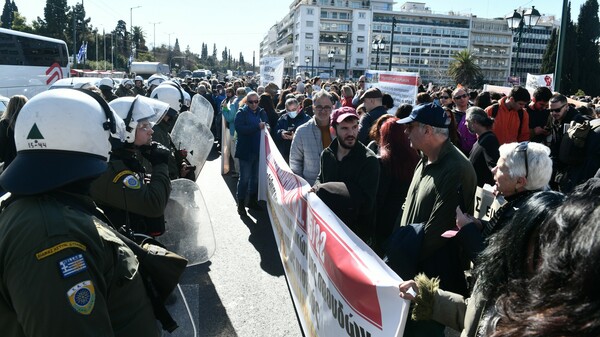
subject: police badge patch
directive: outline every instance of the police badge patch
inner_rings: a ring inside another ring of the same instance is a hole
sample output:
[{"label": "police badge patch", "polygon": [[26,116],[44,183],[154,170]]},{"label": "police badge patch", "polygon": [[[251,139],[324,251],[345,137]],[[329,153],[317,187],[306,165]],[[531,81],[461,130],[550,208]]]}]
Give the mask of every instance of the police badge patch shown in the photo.
[{"label": "police badge patch", "polygon": [[95,290],[93,284],[90,280],[86,280],[77,284],[67,291],[67,295],[70,303],[74,310],[79,313],[84,315],[88,315],[92,312],[95,302]]},{"label": "police badge patch", "polygon": [[123,183],[127,188],[134,189],[140,189],[141,185],[141,184],[138,178],[133,175],[128,175],[123,179]]}]

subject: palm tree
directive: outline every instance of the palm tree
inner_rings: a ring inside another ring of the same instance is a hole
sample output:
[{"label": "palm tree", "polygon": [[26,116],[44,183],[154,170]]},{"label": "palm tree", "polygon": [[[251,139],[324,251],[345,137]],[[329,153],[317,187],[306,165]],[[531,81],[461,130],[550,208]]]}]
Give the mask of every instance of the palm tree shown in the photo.
[{"label": "palm tree", "polygon": [[469,87],[476,84],[479,79],[483,77],[481,69],[476,63],[476,57],[469,50],[465,49],[453,55],[454,61],[451,61],[448,69],[448,73],[454,80],[458,84]]}]

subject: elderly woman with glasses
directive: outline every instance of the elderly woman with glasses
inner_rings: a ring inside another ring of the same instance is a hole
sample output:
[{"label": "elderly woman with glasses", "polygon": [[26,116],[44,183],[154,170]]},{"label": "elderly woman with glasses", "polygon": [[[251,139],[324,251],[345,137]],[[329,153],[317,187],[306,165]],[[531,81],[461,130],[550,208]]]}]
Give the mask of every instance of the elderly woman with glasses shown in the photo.
[{"label": "elderly woman with glasses", "polygon": [[239,159],[240,165],[240,169],[236,195],[237,199],[237,210],[239,215],[246,216],[245,203],[247,195],[249,194],[248,207],[257,210],[261,209],[258,203],[257,197],[258,193],[258,171],[260,148],[260,140],[261,130],[268,126],[268,118],[264,109],[259,106],[259,95],[253,91],[246,95],[246,105],[237,112],[234,122],[236,132],[238,136],[236,144],[236,150],[235,157]]},{"label": "elderly woman with glasses", "polygon": [[499,199],[506,202],[497,210],[489,221],[480,220],[462,212],[458,206],[456,210],[456,223],[459,230],[455,237],[469,239],[460,241],[471,254],[472,260],[482,250],[488,238],[494,233],[504,227],[506,222],[512,218],[516,210],[520,208],[535,192],[547,190],[552,172],[552,163],[549,149],[542,144],[530,142],[502,144],[499,149],[500,156],[492,172],[495,183],[494,192]]}]

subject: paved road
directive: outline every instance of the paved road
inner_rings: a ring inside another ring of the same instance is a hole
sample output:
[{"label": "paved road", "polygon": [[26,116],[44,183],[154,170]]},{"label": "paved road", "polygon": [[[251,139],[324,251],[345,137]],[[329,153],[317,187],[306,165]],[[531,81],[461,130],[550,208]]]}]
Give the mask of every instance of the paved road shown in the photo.
[{"label": "paved road", "polygon": [[[235,192],[236,178],[220,175],[220,158],[213,152],[204,167],[198,180],[200,186],[212,219],[216,242],[216,252],[209,262],[188,268],[180,281],[195,320],[198,336],[233,336],[248,337],[276,336],[288,337],[303,336],[301,331],[290,296],[267,213],[250,211],[250,216],[243,221],[236,213]],[[182,328],[168,336],[194,336],[189,334],[190,327],[182,324]],[[183,311],[175,315],[182,321]]]}]

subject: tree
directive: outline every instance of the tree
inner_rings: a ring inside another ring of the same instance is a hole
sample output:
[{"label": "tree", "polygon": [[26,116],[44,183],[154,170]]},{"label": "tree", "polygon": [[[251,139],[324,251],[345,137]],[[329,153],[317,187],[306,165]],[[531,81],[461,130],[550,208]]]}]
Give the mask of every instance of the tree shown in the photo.
[{"label": "tree", "polygon": [[[567,22],[565,43],[564,44],[564,49],[563,56],[561,60],[562,64],[561,83],[561,87],[560,89],[563,94],[573,94],[578,89],[579,75],[579,62],[578,51],[576,43],[576,28],[570,16],[571,10],[571,3],[568,1],[567,16],[564,22]],[[560,75],[556,74],[554,75],[558,76]]]},{"label": "tree", "polygon": [[579,87],[589,95],[595,96],[600,94],[600,84],[596,76],[600,73],[600,56],[597,41],[600,36],[600,21],[598,15],[599,6],[597,0],[587,0],[581,7],[577,25],[576,34],[577,49],[579,57],[579,64],[584,66],[579,68]]},{"label": "tree", "polygon": [[550,39],[548,43],[545,51],[542,58],[542,62],[540,72],[542,74],[547,74],[555,72],[555,63],[557,55],[558,35],[557,29],[553,29]]},{"label": "tree", "polygon": [[222,61],[227,61],[228,59],[228,51],[227,47],[225,47],[222,53]]},{"label": "tree", "polygon": [[212,56],[216,62],[217,58],[217,49],[216,44],[217,43],[213,44],[213,51]]},{"label": "tree", "polygon": [[64,40],[66,40],[67,24],[68,20],[67,13],[68,8],[67,4],[67,0],[47,0],[44,9],[44,19],[37,17],[37,23],[33,26],[39,33],[46,36]]},{"label": "tree", "polygon": [[12,27],[14,23],[15,12],[18,12],[18,9],[14,1],[6,0],[1,17],[0,16],[1,26],[3,28],[12,29]]},{"label": "tree", "polygon": [[454,60],[449,63],[448,74],[458,84],[469,87],[476,84],[478,80],[483,77],[481,69],[475,62],[476,56],[466,49],[458,52],[452,57]]},{"label": "tree", "polygon": [[31,33],[34,33],[34,28],[26,23],[26,18],[20,15],[18,12],[14,12],[14,20],[12,25],[12,29],[14,30]]},{"label": "tree", "polygon": [[208,56],[207,45],[204,43],[202,43],[200,58],[202,62],[206,62],[208,60]]},{"label": "tree", "polygon": [[[89,26],[91,19],[85,17],[86,15],[85,10],[82,4],[79,3],[71,7],[71,10],[67,14],[66,31],[67,35],[65,40],[68,46],[72,46],[73,48],[72,54],[77,54],[80,46],[84,43],[91,34],[91,30]],[[73,41],[73,32],[76,32],[75,37],[77,41]]]},{"label": "tree", "polygon": [[177,37],[173,48],[173,52],[174,56],[178,56],[182,54],[181,53],[179,42]]}]

